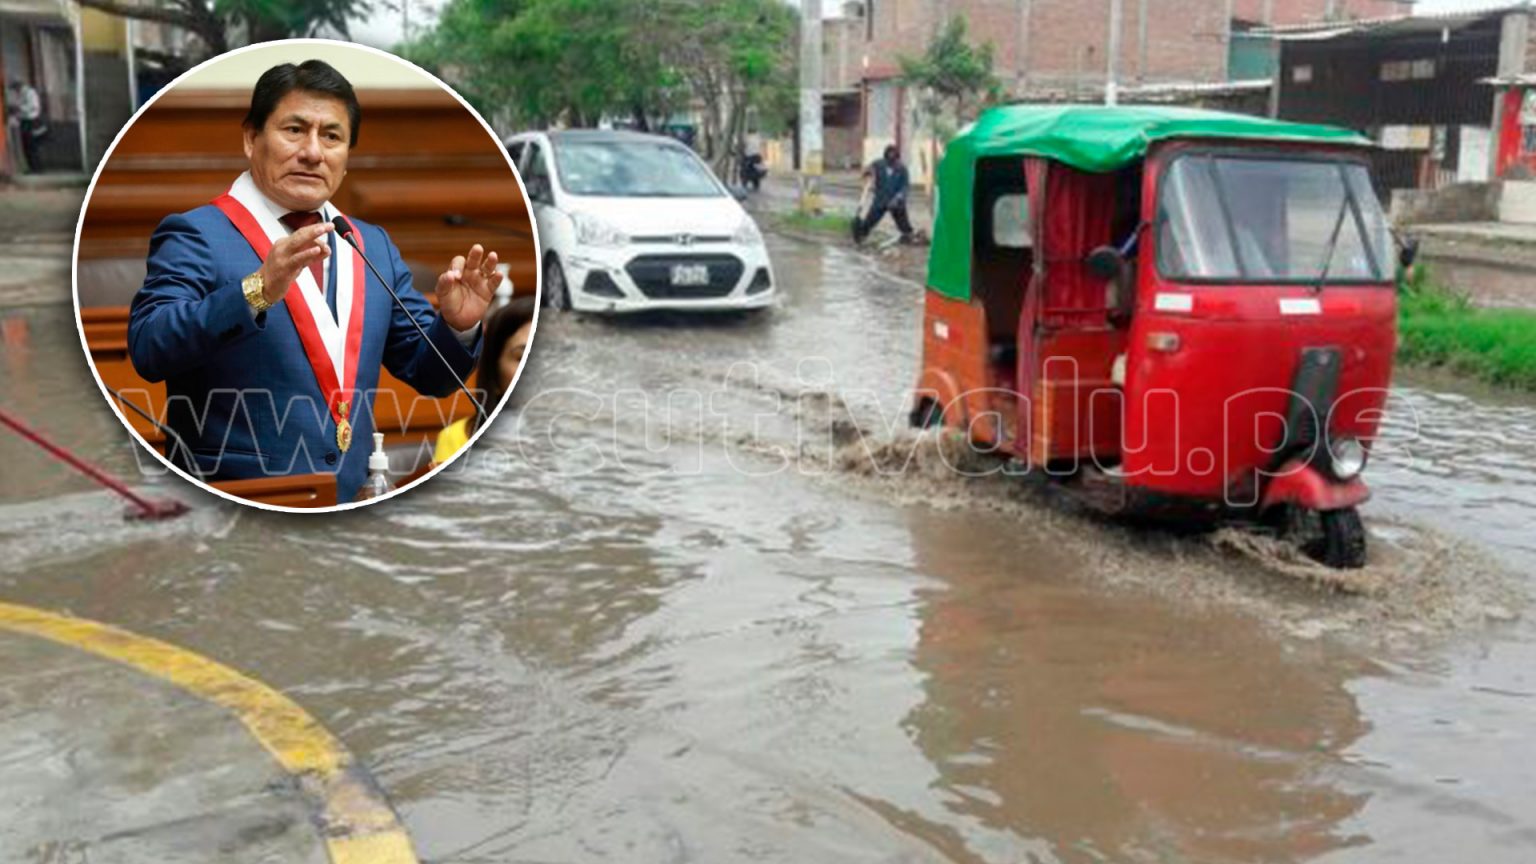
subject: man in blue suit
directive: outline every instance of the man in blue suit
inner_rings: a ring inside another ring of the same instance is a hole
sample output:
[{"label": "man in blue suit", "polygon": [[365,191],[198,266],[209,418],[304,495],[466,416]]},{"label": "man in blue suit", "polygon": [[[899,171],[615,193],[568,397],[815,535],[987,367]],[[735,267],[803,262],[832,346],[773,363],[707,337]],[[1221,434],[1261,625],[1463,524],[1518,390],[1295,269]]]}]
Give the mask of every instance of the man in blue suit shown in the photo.
[{"label": "man in blue suit", "polygon": [[428,334],[425,341],[348,244],[337,241],[331,219],[340,213],[329,201],[344,180],[349,152],[357,141],[362,112],[350,83],[329,64],[312,60],[273,67],[260,76],[244,124],[244,149],[251,167],[213,204],[164,218],[151,239],[145,282],[131,303],[129,354],[141,377],[168,384],[167,423],[187,445],[171,449],[176,464],[207,481],[321,472],[336,473],[338,502],[353,501],[366,475],[367,446],[351,446],[352,439],[371,442],[373,406],[381,365],[427,397],[449,396],[475,365],[481,320],[501,279],[495,254],[476,244],[437,278],[438,313],[413,286],[411,274],[388,235],[376,226],[352,219],[358,242]]}]

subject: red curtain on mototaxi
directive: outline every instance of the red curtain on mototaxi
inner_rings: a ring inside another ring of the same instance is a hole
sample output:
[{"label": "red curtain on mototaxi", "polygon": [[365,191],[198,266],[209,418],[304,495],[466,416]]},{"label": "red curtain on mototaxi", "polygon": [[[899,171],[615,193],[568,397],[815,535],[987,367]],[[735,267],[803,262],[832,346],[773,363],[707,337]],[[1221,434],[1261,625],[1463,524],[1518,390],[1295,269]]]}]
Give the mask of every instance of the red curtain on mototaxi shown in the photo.
[{"label": "red curtain on mototaxi", "polygon": [[1025,300],[1019,328],[1019,380],[1025,398],[1018,428],[1033,432],[1032,457],[1049,459],[1081,452],[1094,439],[1106,439],[1101,446],[1118,437],[1118,424],[1104,418],[1092,432],[1076,419],[1052,411],[1051,429],[1043,428],[1036,410],[1039,400],[1067,398],[1077,413],[1088,409],[1082,395],[1057,392],[1048,397],[1040,388],[1042,376],[1060,380],[1071,364],[1043,368],[1051,358],[1071,358],[1079,364],[1073,376],[1092,388],[1102,376],[1097,368],[1113,358],[1110,342],[1118,342],[1107,328],[1106,280],[1093,275],[1083,263],[1092,249],[1115,242],[1112,234],[1118,188],[1116,175],[1087,173],[1041,159],[1024,160],[1036,265]]}]

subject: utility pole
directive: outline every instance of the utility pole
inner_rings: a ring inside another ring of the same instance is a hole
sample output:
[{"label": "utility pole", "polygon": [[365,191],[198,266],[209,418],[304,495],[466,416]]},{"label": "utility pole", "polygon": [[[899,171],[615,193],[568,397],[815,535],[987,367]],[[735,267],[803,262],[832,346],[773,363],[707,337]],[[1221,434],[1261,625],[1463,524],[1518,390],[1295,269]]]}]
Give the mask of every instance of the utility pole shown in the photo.
[{"label": "utility pole", "polygon": [[1139,0],[1138,17],[1138,51],[1137,80],[1143,83],[1148,81],[1147,71],[1149,44],[1149,0]]},{"label": "utility pole", "polygon": [[1105,93],[1104,100],[1106,105],[1113,106],[1118,104],[1118,87],[1123,9],[1123,0],[1110,0],[1110,10]]},{"label": "utility pole", "polygon": [[822,41],[821,0],[802,0],[802,11],[800,58],[800,185],[800,209],[808,214],[821,212],[820,187],[823,170],[822,98]]}]

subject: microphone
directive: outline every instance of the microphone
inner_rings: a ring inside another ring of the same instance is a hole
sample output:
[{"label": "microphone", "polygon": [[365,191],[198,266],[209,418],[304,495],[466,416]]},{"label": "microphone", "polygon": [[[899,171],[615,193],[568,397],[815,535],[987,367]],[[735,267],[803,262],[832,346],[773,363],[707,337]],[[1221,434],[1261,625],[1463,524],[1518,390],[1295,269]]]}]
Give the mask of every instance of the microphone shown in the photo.
[{"label": "microphone", "polygon": [[404,312],[424,341],[443,365],[463,393],[470,401],[477,412],[479,426],[489,422],[489,417],[484,407],[454,370],[452,366],[441,353],[419,322],[403,302],[390,284],[365,255],[353,236],[354,227],[345,216],[338,215],[331,219],[338,235],[353,248],[378,280],[385,288],[398,307]]}]

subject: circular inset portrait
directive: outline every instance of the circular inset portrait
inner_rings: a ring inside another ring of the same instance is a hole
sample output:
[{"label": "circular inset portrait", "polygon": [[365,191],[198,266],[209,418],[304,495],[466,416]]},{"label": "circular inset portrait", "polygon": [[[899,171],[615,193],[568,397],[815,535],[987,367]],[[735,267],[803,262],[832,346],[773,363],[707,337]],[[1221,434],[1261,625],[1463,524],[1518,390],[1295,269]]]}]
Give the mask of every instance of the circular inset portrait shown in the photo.
[{"label": "circular inset portrait", "polygon": [[429,73],[385,52],[350,43],[305,39],[260,44],[213,58],[177,79],[138,112],[107,151],[88,193],[75,240],[74,293],[82,341],[105,398],[132,432],[168,468],[222,496],[271,509],[339,509],[385,498],[423,481],[463,452],[490,422],[516,382],[537,317],[537,240],[520,180],[492,129],[459,96]]}]

